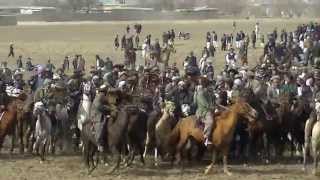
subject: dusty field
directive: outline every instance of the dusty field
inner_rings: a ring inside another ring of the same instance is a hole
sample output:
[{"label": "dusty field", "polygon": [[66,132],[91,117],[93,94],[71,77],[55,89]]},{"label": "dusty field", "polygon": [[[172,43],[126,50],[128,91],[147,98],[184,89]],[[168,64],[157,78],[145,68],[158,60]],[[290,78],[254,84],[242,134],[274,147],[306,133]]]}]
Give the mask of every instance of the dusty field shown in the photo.
[{"label": "dusty field", "polygon": [[[25,57],[32,57],[35,63],[45,63],[49,57],[56,64],[60,65],[65,55],[83,54],[87,60],[87,65],[93,64],[95,55],[98,54],[103,57],[110,56],[114,61],[123,62],[123,56],[121,52],[113,50],[113,42],[116,34],[123,35],[126,25],[136,23],[134,22],[102,22],[98,23],[92,22],[72,23],[24,23],[14,27],[0,27],[0,61],[4,60],[8,60],[11,64],[15,63],[15,59],[7,58],[10,42],[14,42],[16,50],[16,55],[22,55]],[[205,32],[215,30],[220,38],[223,33],[232,33],[232,20],[228,20],[218,19],[220,20],[196,21],[147,21],[141,22],[143,25],[143,32],[141,37],[141,41],[148,34],[152,34],[153,38],[161,38],[162,32],[174,28],[178,34],[179,31],[188,32],[192,33],[192,39],[187,41],[180,40],[176,42],[177,53],[173,55],[171,62],[176,61],[181,66],[181,62],[192,49],[198,57],[201,55],[201,51],[205,44]],[[237,24],[237,30],[243,30],[249,34],[253,31],[256,21],[260,21],[262,33],[266,33],[271,31],[277,27],[279,31],[284,28],[290,31],[299,24],[309,22],[316,19],[260,19],[258,20],[236,20]],[[261,53],[261,49],[255,50],[249,49],[249,61],[255,62]],[[215,64],[220,68],[224,59],[225,52],[218,51]]]},{"label": "dusty field", "polygon": [[[83,165],[79,156],[67,156],[49,157],[49,161],[44,164],[39,164],[39,159],[31,157],[23,157],[16,155],[10,157],[7,153],[0,155],[0,180],[9,180],[14,179],[21,180],[54,179],[58,180],[93,179],[186,179],[203,179],[256,180],[287,179],[291,180],[312,179],[320,179],[316,177],[302,173],[300,165],[283,165],[277,164],[265,166],[266,165],[255,165],[248,167],[244,167],[241,165],[231,165],[234,174],[231,178],[223,175],[219,166],[219,171],[208,176],[203,176],[203,171],[204,165],[187,168],[183,172],[178,168],[172,168],[168,166],[158,168],[153,168],[148,165],[144,167],[133,165],[134,168],[124,169],[112,176],[107,175],[108,167],[99,167],[91,177],[87,176]],[[122,35],[127,24],[132,24],[135,22],[127,22],[101,23],[87,22],[85,23],[70,23],[66,24],[58,23],[51,24],[43,23],[34,23],[24,24],[14,27],[0,27],[0,61],[7,60],[11,66],[15,63],[15,58],[8,59],[7,56],[10,42],[14,42],[17,56],[21,54],[25,57],[32,57],[35,63],[45,63],[49,57],[56,65],[60,64],[65,55],[83,54],[87,60],[87,66],[94,63],[94,55],[99,54],[103,57],[107,56],[111,57],[114,61],[123,62],[122,53],[113,49],[113,41],[116,34]],[[215,30],[219,35],[219,39],[223,32],[229,33],[232,32],[232,20],[212,20],[208,21],[168,21],[142,22],[143,26],[143,32],[142,37],[149,33],[161,39],[162,32],[173,28],[178,32],[181,31],[192,33],[192,40],[184,41],[179,39],[176,43],[177,52],[173,57],[171,62],[176,61],[180,65],[186,54],[192,50],[199,56],[204,45],[205,32]],[[261,23],[261,29],[263,33],[269,32],[275,28],[291,30],[301,23],[308,23],[313,19],[263,19],[258,21]],[[237,30],[241,29],[250,33],[254,28],[255,20],[237,20]],[[261,48],[255,50],[249,49],[249,62],[254,63],[261,53]],[[218,68],[222,68],[225,52],[218,51],[215,64]]]},{"label": "dusty field", "polygon": [[135,164],[130,168],[122,169],[113,175],[108,175],[107,172],[109,168],[101,165],[92,175],[88,176],[86,170],[81,162],[81,158],[77,156],[68,156],[49,157],[49,161],[41,165],[38,158],[26,157],[24,158],[15,156],[11,158],[1,158],[0,163],[0,179],[4,180],[72,180],[85,179],[89,180],[116,179],[125,179],[130,180],[134,179],[139,180],[160,180],[164,179],[169,180],[174,180],[178,179],[185,180],[191,179],[196,180],[204,180],[208,179],[215,180],[223,179],[228,180],[270,180],[274,179],[287,180],[317,180],[319,177],[314,176],[303,173],[301,169],[301,165],[283,165],[279,164],[269,165],[253,165],[245,168],[243,165],[229,165],[234,175],[230,176],[223,175],[221,166],[217,167],[210,175],[203,175],[205,165],[195,165],[190,167],[186,167],[183,171],[179,168],[164,164],[157,168],[153,167],[150,163],[143,167],[139,163]]}]

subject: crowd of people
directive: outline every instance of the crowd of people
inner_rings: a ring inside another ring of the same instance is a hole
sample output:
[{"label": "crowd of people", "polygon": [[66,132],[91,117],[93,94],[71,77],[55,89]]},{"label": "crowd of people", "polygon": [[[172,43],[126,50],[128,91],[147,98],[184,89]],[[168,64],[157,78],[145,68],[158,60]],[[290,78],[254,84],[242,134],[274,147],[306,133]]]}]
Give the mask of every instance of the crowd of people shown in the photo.
[{"label": "crowd of people", "polygon": [[[117,110],[114,106],[100,100],[100,93],[107,94],[109,89],[117,89],[124,94],[143,96],[149,96],[153,102],[153,109],[160,109],[165,101],[172,101],[176,108],[175,117],[177,121],[182,117],[196,115],[205,125],[204,129],[205,145],[211,144],[210,134],[213,127],[214,119],[209,115],[213,109],[218,112],[222,111],[238,97],[241,96],[243,89],[250,89],[259,99],[260,105],[269,120],[282,117],[277,113],[271,114],[266,107],[270,104],[277,112],[282,94],[288,94],[291,101],[301,100],[311,111],[310,116],[313,123],[318,120],[318,110],[316,104],[320,102],[320,25],[316,23],[304,24],[299,26],[291,32],[282,29],[279,38],[277,29],[266,35],[266,41],[260,32],[258,23],[252,32],[239,31],[235,33],[235,39],[232,33],[222,35],[219,44],[218,35],[215,31],[209,32],[205,35],[205,45],[199,60],[192,51],[185,59],[183,63],[184,70],[178,70],[176,62],[163,69],[156,65],[151,67],[139,66],[135,68],[129,68],[121,64],[117,64],[109,58],[103,59],[97,55],[95,65],[85,74],[85,58],[80,55],[75,55],[72,62],[74,73],[70,76],[65,73],[69,68],[70,57],[65,57],[62,67],[58,68],[49,60],[46,65],[33,65],[30,57],[24,67],[21,55],[18,59],[16,71],[11,69],[3,61],[0,72],[0,101],[1,112],[6,111],[9,93],[5,88],[11,86],[22,91],[26,91],[30,88],[35,102],[41,101],[46,106],[53,102],[58,103],[64,102],[69,98],[57,99],[49,93],[54,89],[61,88],[65,90],[67,96],[79,105],[83,94],[90,94],[90,99],[94,104],[95,109],[91,109],[91,113],[98,112],[102,115],[98,121],[110,116],[115,116]],[[264,50],[258,63],[254,68],[249,68],[247,57],[250,44],[252,48],[257,48],[256,44],[259,39]],[[220,72],[215,72],[213,59],[220,45],[222,51],[227,51],[225,58],[225,68]],[[162,33],[163,47],[174,43],[176,37],[174,30]],[[125,49],[126,39],[131,34],[129,25],[120,43],[118,34],[115,39],[115,47]],[[153,42],[149,34],[144,41],[156,50],[156,56],[160,56],[162,48],[158,40]],[[22,69],[33,72],[29,80],[24,79]],[[99,146],[103,146],[102,135],[98,135]],[[139,50],[139,41],[137,37],[135,50]],[[11,44],[9,56],[14,56],[13,49]],[[138,26],[137,34],[140,34],[142,27]],[[77,107],[70,112],[77,113]],[[310,134],[305,137],[310,138]]]}]

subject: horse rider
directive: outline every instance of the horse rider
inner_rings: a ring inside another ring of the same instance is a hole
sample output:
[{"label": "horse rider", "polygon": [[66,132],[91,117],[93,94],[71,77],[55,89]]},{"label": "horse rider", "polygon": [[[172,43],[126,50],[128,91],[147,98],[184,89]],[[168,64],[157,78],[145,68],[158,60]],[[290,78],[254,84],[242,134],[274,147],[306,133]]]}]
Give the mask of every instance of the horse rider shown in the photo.
[{"label": "horse rider", "polygon": [[49,102],[49,100],[53,97],[50,97],[51,94],[49,92],[51,87],[52,81],[51,79],[45,79],[42,86],[36,89],[36,91],[34,93],[34,102],[40,102],[40,101],[46,106],[48,106]]},{"label": "horse rider", "polygon": [[231,99],[232,101],[236,99],[240,96],[240,92],[243,86],[243,83],[241,75],[237,74],[235,77],[234,81],[233,82],[232,90],[231,95]]},{"label": "horse rider", "polygon": [[276,109],[277,114],[275,114],[279,119],[280,117],[279,111],[277,111],[278,108],[280,104],[279,105],[280,90],[280,83],[281,81],[280,76],[276,75],[269,80],[271,80],[271,84],[268,86],[267,91],[267,101],[272,105],[274,109]]},{"label": "horse rider", "polygon": [[205,144],[206,146],[212,144],[211,140],[212,130],[213,125],[214,121],[213,113],[215,108],[215,96],[213,92],[209,87],[209,81],[206,77],[201,77],[199,80],[199,84],[200,84],[195,92],[194,97],[194,102],[196,107],[197,107],[196,111],[196,115],[197,119],[201,121],[204,125],[204,132]]},{"label": "horse rider", "polygon": [[187,83],[186,82],[181,80],[181,81],[178,82],[178,88],[177,95],[176,100],[177,98],[177,105],[176,107],[178,110],[179,113],[181,111],[183,115],[184,116],[186,117],[191,115],[193,112],[193,95],[189,88]]},{"label": "horse rider", "polygon": [[11,84],[12,82],[12,73],[11,69],[7,67],[7,63],[5,60],[3,63],[2,61],[2,66],[0,70],[0,74],[5,84]]},{"label": "horse rider", "polygon": [[0,79],[0,119],[1,121],[1,116],[3,111],[5,111],[9,102],[9,97],[6,92],[6,86],[5,82]]},{"label": "horse rider", "polygon": [[99,87],[98,90],[96,97],[95,97],[91,106],[91,111],[90,117],[92,125],[91,129],[95,136],[98,145],[98,149],[101,153],[103,150],[103,145],[105,144],[104,139],[106,129],[105,125],[107,118],[108,120],[112,120],[114,121],[117,116],[118,110],[117,112],[117,107],[116,105],[106,101],[105,98],[106,94],[111,92],[113,90],[107,85],[105,84]]},{"label": "horse rider", "polygon": [[25,85],[26,85],[25,81],[24,81],[22,72],[21,72],[17,70],[14,74],[13,79],[13,84],[16,89],[23,90]]}]

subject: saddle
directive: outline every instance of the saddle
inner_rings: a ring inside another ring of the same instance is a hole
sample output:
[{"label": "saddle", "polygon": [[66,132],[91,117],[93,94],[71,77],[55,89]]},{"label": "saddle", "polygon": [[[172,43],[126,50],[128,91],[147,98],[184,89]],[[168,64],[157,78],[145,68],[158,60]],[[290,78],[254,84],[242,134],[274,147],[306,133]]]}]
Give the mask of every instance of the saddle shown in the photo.
[{"label": "saddle", "polygon": [[22,92],[22,90],[18,89],[13,86],[7,86],[6,89],[6,94],[7,92],[8,96],[13,97],[18,97]]},{"label": "saddle", "polygon": [[205,124],[200,120],[202,119],[196,116],[194,116],[195,121],[196,120],[195,124],[195,128],[200,129],[203,133],[205,126]]},{"label": "saddle", "polygon": [[139,111],[140,110],[138,106],[134,105],[127,105],[125,108],[128,113],[138,113]]}]

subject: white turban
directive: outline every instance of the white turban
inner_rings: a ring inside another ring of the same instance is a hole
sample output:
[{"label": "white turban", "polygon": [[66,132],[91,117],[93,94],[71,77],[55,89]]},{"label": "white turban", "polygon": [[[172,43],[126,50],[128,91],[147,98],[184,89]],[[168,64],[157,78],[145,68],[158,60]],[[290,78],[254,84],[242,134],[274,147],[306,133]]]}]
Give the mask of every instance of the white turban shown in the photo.
[{"label": "white turban", "polygon": [[120,81],[119,84],[119,88],[123,88],[126,84],[126,81]]},{"label": "white turban", "polygon": [[242,84],[242,81],[239,79],[235,79],[234,81],[234,85],[239,86],[243,85]]}]

